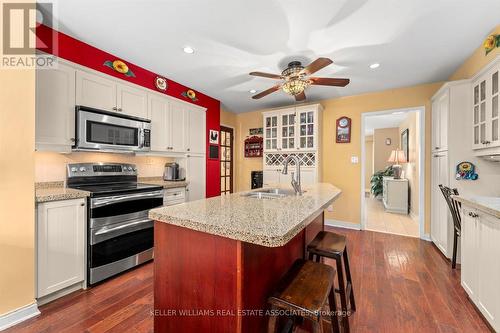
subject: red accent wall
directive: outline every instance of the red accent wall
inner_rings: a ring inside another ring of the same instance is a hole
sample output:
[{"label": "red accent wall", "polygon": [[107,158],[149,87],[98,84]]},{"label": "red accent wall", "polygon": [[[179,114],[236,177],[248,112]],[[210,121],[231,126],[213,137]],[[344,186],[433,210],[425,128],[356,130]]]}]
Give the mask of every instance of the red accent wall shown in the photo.
[{"label": "red accent wall", "polygon": [[[165,77],[164,75],[154,73],[116,56],[108,53],[44,25],[39,25],[36,30],[37,38],[37,48],[43,51],[57,56],[78,64],[115,77],[127,81],[131,82],[158,92],[154,84],[154,79],[159,75]],[[192,102],[189,98],[185,98],[180,94],[190,88],[167,78],[168,88],[165,94],[207,108],[207,115],[206,152],[207,156],[206,167],[206,196],[211,197],[220,195],[220,165],[219,160],[213,160],[208,158],[208,134],[210,129],[220,131],[220,101],[215,99],[200,92],[196,91],[197,102]],[[104,62],[108,60],[113,61],[117,59],[124,61],[135,75],[135,77],[128,77],[122,74],[116,72],[110,68],[103,65]]]}]

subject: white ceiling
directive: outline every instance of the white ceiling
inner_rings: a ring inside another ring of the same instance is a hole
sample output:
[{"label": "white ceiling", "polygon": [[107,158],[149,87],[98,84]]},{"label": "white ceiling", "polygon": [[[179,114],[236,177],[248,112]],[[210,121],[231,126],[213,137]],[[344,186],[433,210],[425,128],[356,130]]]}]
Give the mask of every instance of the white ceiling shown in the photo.
[{"label": "white ceiling", "polygon": [[408,112],[397,112],[390,114],[377,115],[373,116],[369,116],[365,117],[365,129],[364,131],[365,135],[373,135],[375,129],[400,127],[398,126],[407,118],[409,113],[417,111],[410,111]]},{"label": "white ceiling", "polygon": [[[500,0],[314,0],[211,0],[55,0],[55,16],[58,20],[58,29],[76,38],[219,99],[226,108],[234,112],[241,112],[293,103],[293,99],[280,91],[257,101],[251,99],[250,89],[263,90],[273,85],[274,81],[270,79],[251,77],[247,74],[253,70],[279,73],[290,60],[300,59],[306,64],[319,56],[332,58],[334,64],[318,72],[318,76],[349,77],[352,83],[345,88],[315,86],[308,89],[307,96],[309,101],[444,80],[477,48],[490,30],[499,23]],[[196,50],[192,55],[185,54],[182,50],[187,44]],[[376,70],[369,69],[369,65],[375,61],[382,65]]]}]

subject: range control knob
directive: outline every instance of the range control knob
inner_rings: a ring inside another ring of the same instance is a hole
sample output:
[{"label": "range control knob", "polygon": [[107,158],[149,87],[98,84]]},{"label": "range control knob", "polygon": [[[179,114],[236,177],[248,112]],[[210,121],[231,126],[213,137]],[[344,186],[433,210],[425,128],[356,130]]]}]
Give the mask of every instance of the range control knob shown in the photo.
[{"label": "range control knob", "polygon": [[86,168],[82,166],[82,167],[79,168],[80,173],[81,172],[85,172],[86,170]]},{"label": "range control knob", "polygon": [[77,167],[71,167],[71,172],[77,172],[78,171]]},{"label": "range control knob", "polygon": [[137,170],[137,168],[134,167],[133,170],[135,173]]},{"label": "range control knob", "polygon": [[128,171],[132,171],[132,167],[130,166],[128,166]]}]

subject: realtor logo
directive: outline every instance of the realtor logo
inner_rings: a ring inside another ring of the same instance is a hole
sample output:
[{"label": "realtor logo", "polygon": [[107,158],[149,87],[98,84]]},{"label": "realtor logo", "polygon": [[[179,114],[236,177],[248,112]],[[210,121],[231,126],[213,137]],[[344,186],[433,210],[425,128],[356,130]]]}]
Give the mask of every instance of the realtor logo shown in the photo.
[{"label": "realtor logo", "polygon": [[38,25],[43,24],[49,27],[53,27],[52,16],[52,9],[53,7],[51,3],[21,3],[9,2],[2,5],[2,51],[1,68],[39,68],[54,67],[55,63],[55,57],[49,54],[36,54],[37,50],[48,52],[55,43],[51,40],[47,40],[41,41],[36,34],[36,29]]}]

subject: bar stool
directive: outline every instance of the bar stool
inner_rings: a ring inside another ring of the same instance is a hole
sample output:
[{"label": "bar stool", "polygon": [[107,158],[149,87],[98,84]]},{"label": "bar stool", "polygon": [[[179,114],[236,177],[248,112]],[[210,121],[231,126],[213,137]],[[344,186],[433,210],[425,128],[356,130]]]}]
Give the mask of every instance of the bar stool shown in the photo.
[{"label": "bar stool", "polygon": [[293,331],[297,323],[305,319],[312,322],[314,333],[323,332],[322,323],[322,313],[328,301],[330,305],[330,318],[333,332],[337,333],[340,332],[339,324],[336,315],[336,303],[333,282],[335,275],[335,268],[324,264],[298,259],[277,285],[278,286],[268,301],[271,306],[271,314],[268,324],[268,333],[273,333],[276,331],[279,315],[282,313],[287,313],[293,318],[292,323],[288,322],[286,328],[286,332]]},{"label": "bar stool", "polygon": [[461,203],[456,200],[451,196],[457,196],[460,194],[456,188],[452,189],[441,184],[440,183],[439,187],[446,201],[450,211],[454,225],[454,239],[453,246],[452,265],[452,269],[456,269],[457,251],[457,247],[458,237],[461,237],[461,216],[460,212],[461,208]]},{"label": "bar stool", "polygon": [[[337,269],[338,283],[339,288],[334,290],[340,295],[342,314],[343,316],[342,321],[345,332],[350,332],[349,326],[348,311],[349,305],[353,313],[356,309],[348,256],[346,245],[346,237],[332,232],[320,231],[313,240],[307,247],[307,250],[309,254],[309,259],[313,260],[315,256],[316,262],[319,262],[321,257],[327,257],[335,260]],[[345,269],[346,282],[345,284],[343,270]],[[342,257],[344,263],[342,264]]]}]

